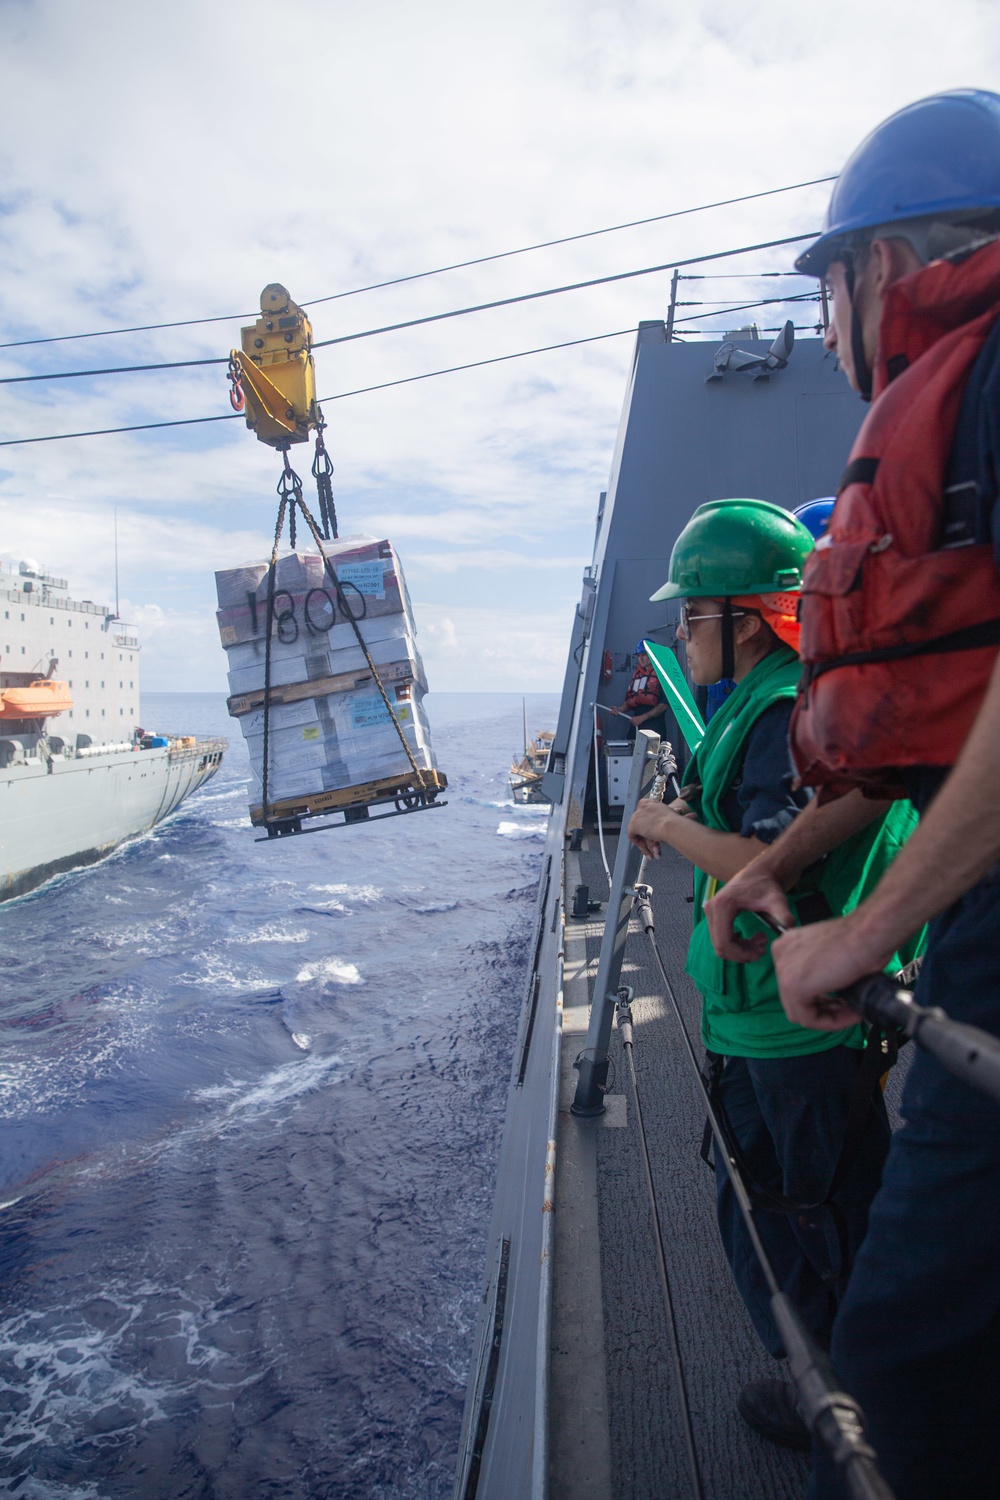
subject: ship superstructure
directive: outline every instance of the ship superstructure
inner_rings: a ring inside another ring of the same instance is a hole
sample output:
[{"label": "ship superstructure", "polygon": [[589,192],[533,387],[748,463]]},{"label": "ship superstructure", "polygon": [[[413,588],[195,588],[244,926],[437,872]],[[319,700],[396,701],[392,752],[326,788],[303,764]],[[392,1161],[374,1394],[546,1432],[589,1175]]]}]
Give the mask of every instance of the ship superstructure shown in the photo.
[{"label": "ship superstructure", "polygon": [[187,735],[143,734],[139,722],[139,642],[136,631],[107,606],[70,597],[66,581],[25,560],[15,568],[0,565],[0,901],[32,889],[59,872],[98,860],[128,838],[151,828],[216,771],[226,746],[225,739],[199,740]]},{"label": "ship superstructure", "polygon": [[[134,628],[122,622],[110,607],[69,597],[67,580],[43,571],[34,561],[25,560],[15,570],[0,564],[0,689],[26,687],[39,679],[58,677],[67,683],[74,706],[51,723],[52,734],[67,743],[80,737],[94,745],[131,740],[133,727],[138,724],[139,696],[139,641]],[[20,732],[8,719],[2,727],[12,733]],[[24,724],[22,732],[33,733],[35,724]]]}]

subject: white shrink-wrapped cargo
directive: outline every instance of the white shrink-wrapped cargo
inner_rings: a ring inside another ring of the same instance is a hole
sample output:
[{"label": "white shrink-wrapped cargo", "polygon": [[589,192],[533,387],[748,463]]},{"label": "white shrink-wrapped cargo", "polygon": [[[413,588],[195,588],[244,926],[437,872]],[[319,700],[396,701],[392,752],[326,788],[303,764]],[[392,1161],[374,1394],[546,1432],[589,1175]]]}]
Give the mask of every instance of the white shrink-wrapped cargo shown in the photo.
[{"label": "white shrink-wrapped cargo", "polygon": [[[396,797],[415,787],[435,794],[447,784],[436,766],[423,701],[427,686],[408,594],[397,555],[388,541],[363,536],[327,544],[327,554],[341,587],[338,591],[318,554],[293,552],[280,555],[275,571],[274,615],[271,635],[267,737],[267,799],[270,818],[294,817]],[[229,659],[230,713],[239,720],[248,746],[252,774],[250,797],[253,821],[262,821],[268,564],[252,563],[217,574],[219,631]]]}]

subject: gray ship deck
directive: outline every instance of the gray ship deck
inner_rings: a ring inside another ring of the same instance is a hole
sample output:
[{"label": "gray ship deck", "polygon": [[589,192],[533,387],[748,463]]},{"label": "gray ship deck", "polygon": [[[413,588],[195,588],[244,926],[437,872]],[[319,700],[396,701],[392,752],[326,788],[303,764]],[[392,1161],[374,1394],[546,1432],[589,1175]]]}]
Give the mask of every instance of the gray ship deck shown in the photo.
[{"label": "gray ship deck", "polygon": [[[577,1119],[568,1112],[577,1076],[571,1065],[584,1044],[587,1012],[603,927],[603,912],[588,922],[567,920],[565,1012],[559,1129],[561,1181],[557,1179],[552,1364],[551,1496],[556,1500],[613,1497],[617,1500],[652,1500],[690,1494],[678,1398],[654,1254],[653,1230],[625,1061],[617,1031],[612,1037],[609,1111],[600,1123]],[[741,1422],[734,1405],[742,1383],[757,1376],[780,1376],[783,1370],[759,1345],[723,1256],[715,1224],[713,1177],[699,1157],[705,1112],[646,941],[633,921],[621,978],[634,989],[634,1053],[704,1491],[713,1500],[788,1500],[803,1494],[808,1467],[805,1458],[762,1441]],[[683,972],[690,927],[691,866],[668,850],[651,871],[658,941],[693,1038],[699,1038],[698,994]],[[591,830],[579,855],[569,857],[567,887],[571,897],[577,871],[595,899],[608,891],[596,838]],[[598,1334],[588,1329],[588,1301],[597,1295],[604,1309]],[[596,1192],[587,1208],[586,1178],[596,1173]],[[605,836],[609,862],[613,862],[617,839]]]}]

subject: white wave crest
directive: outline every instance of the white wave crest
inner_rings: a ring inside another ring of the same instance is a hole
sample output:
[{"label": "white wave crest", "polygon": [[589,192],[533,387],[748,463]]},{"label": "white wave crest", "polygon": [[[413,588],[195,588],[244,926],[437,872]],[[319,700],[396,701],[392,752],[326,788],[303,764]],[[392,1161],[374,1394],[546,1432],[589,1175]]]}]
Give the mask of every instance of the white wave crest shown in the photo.
[{"label": "white wave crest", "polygon": [[263,1120],[327,1084],[344,1066],[342,1055],[331,1053],[298,1058],[274,1068],[255,1081],[235,1078],[197,1090],[193,1097],[201,1103],[224,1106],[207,1120],[187,1126],[172,1137],[169,1144],[172,1150],[189,1150],[193,1142],[213,1139],[231,1130]]},{"label": "white wave crest", "polygon": [[364,982],[356,965],[345,960],[334,957],[329,957],[304,966],[296,976],[296,983],[328,982],[346,985],[360,984]]},{"label": "white wave crest", "polygon": [[307,929],[291,930],[286,930],[279,924],[271,923],[265,925],[253,932],[241,935],[232,940],[239,945],[246,945],[266,943],[300,943],[308,941],[310,935]]},{"label": "white wave crest", "polygon": [[309,891],[344,897],[356,903],[367,905],[374,904],[383,899],[383,890],[372,885],[366,884],[357,886],[345,883],[333,884],[312,884],[308,887]]},{"label": "white wave crest", "polygon": [[545,836],[545,830],[541,826],[535,825],[510,822],[501,822],[496,831],[498,836],[514,840],[543,840]]}]

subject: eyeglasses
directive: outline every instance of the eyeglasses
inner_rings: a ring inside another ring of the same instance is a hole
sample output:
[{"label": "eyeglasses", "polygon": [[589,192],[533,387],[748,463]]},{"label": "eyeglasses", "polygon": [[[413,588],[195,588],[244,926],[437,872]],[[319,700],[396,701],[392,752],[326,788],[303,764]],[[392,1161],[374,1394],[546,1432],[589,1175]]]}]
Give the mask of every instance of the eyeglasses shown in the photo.
[{"label": "eyeglasses", "polygon": [[[725,618],[723,612],[707,614],[692,614],[689,603],[685,602],[681,607],[679,620],[676,628],[677,634],[680,638],[688,641],[691,637],[691,626],[704,620]],[[751,612],[743,609],[732,609],[731,617],[741,616]]]}]

